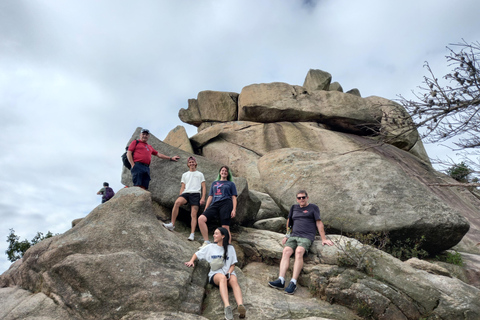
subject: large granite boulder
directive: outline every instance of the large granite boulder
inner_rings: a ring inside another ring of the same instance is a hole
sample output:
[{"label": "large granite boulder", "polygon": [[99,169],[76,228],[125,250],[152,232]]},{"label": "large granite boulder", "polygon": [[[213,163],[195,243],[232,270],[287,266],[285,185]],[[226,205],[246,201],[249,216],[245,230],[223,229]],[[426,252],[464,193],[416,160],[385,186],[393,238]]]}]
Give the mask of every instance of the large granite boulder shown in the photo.
[{"label": "large granite boulder", "polygon": [[181,109],[179,112],[179,117],[183,122],[198,126],[203,122],[215,121],[220,122],[232,121],[237,120],[237,114],[238,106],[237,108],[238,93],[229,92],[207,91],[203,91],[198,94],[197,99],[190,99],[188,102],[188,109]]},{"label": "large granite boulder", "polygon": [[[149,189],[152,195],[152,199],[162,205],[168,208],[172,208],[177,197],[178,197],[181,184],[180,180],[183,173],[188,171],[187,160],[189,156],[195,156],[198,164],[198,170],[204,174],[208,193],[212,182],[216,180],[219,170],[222,165],[228,165],[228,163],[216,162],[201,156],[195,155],[173,147],[159,140],[151,133],[148,142],[151,145],[159,152],[171,156],[176,155],[180,155],[180,160],[177,162],[160,159],[156,157],[152,157],[152,161],[150,165],[150,171],[151,179]],[[260,201],[253,201],[249,195],[247,181],[234,172],[234,181],[237,188],[238,196],[237,217],[231,222],[242,224],[249,223],[254,217],[260,205]],[[129,170],[124,167],[122,173],[122,183],[128,187],[133,186],[131,175]],[[136,129],[129,143],[140,136],[141,127]]]},{"label": "large granite boulder", "polygon": [[330,73],[321,70],[315,69],[310,69],[307,74],[304,82],[303,87],[309,92],[311,92],[317,90],[329,90],[332,77]]},{"label": "large granite boulder", "polygon": [[193,154],[194,152],[189,139],[186,131],[184,127],[182,126],[177,126],[169,132],[163,142],[177,148],[182,150],[188,153],[192,153]]},{"label": "large granite boulder", "polygon": [[22,263],[0,277],[0,287],[19,286],[34,293],[41,299],[46,300],[42,294],[47,296],[57,305],[78,319],[118,319],[130,312],[139,311],[179,311],[196,314],[200,314],[208,270],[208,265],[204,264],[193,270],[185,267],[183,263],[189,260],[198,245],[165,229],[156,218],[152,208],[151,194],[139,188],[128,188],[118,191],[114,198],[96,208],[84,219],[73,228],[62,234],[42,241],[25,252]]},{"label": "large granite boulder", "polygon": [[[410,238],[425,236],[424,248],[430,252],[437,252],[448,249],[457,244],[469,229],[469,222],[463,217],[478,214],[478,209],[472,208],[470,204],[447,189],[430,185],[438,181],[438,176],[435,171],[412,155],[390,145],[376,145],[369,139],[351,135],[336,133],[338,140],[330,140],[330,146],[339,146],[338,151],[320,152],[298,149],[279,149],[264,155],[258,162],[258,168],[262,179],[268,179],[269,183],[264,186],[267,192],[285,212],[295,201],[294,197],[297,190],[305,189],[309,192],[310,202],[315,203],[322,208],[322,219],[329,227],[338,232],[361,232],[388,231],[392,239],[404,240]],[[348,145],[342,143],[345,139],[350,140]],[[354,145],[348,152],[344,148]]]}]

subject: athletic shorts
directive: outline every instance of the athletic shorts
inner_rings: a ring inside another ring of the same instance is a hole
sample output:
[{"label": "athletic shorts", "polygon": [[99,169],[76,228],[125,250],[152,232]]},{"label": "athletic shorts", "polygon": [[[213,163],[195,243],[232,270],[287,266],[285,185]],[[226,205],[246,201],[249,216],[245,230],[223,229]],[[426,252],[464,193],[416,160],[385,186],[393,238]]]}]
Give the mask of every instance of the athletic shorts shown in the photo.
[{"label": "athletic shorts", "polygon": [[294,251],[295,251],[298,246],[305,248],[305,254],[307,254],[310,247],[311,247],[312,241],[306,238],[300,237],[296,237],[292,236],[286,241],[285,246],[291,247]]},{"label": "athletic shorts", "polygon": [[178,197],[182,197],[192,206],[200,206],[200,193],[183,193]]},{"label": "athletic shorts", "polygon": [[131,170],[132,178],[134,186],[142,186],[146,189],[148,189],[149,185],[150,177],[150,170],[149,166],[140,162],[135,162],[134,166]]},{"label": "athletic shorts", "polygon": [[215,202],[208,207],[201,215],[206,215],[207,221],[215,218],[219,218],[221,225],[225,225],[230,226],[231,214],[233,208],[233,204],[232,199],[225,199],[220,201]]}]

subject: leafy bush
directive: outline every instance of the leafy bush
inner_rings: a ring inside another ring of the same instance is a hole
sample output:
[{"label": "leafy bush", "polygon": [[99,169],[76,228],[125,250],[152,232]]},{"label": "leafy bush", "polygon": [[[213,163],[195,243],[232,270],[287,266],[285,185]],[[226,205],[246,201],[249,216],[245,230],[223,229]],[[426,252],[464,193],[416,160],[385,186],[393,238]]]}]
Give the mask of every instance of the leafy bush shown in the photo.
[{"label": "leafy bush", "polygon": [[446,251],[441,254],[436,256],[435,258],[436,260],[452,264],[454,265],[463,266],[463,260],[461,255],[459,252],[455,251],[455,253],[453,253],[449,251]]},{"label": "leafy bush", "polygon": [[9,243],[8,249],[5,252],[9,261],[13,262],[23,257],[24,253],[32,246],[45,239],[54,236],[49,230],[45,236],[41,232],[37,232],[36,236],[30,241],[26,240],[19,241],[20,237],[16,235],[14,229],[10,229],[10,233],[7,238],[7,242]]}]

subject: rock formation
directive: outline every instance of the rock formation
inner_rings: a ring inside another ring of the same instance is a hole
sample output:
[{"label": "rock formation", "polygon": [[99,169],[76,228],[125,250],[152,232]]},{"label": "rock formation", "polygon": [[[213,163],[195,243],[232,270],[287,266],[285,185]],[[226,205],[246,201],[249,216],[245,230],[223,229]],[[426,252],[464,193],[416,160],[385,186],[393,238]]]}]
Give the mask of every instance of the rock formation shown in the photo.
[{"label": "rock formation", "polygon": [[[123,168],[122,183],[129,187],[118,191],[114,198],[96,208],[84,218],[73,220],[71,229],[61,235],[46,239],[31,248],[0,277],[0,319],[223,319],[223,308],[218,290],[205,282],[209,267],[206,263],[197,263],[194,269],[184,266],[201,243],[187,241],[190,220],[187,206],[181,209],[174,233],[163,228],[159,220],[168,220],[180,186],[180,176],[187,170],[186,159],[194,153],[209,186],[216,177],[221,165],[230,165],[239,194],[237,216],[232,225],[233,242],[239,260],[236,270],[247,310],[247,319],[480,319],[480,250],[479,199],[467,190],[436,186],[450,178],[433,170],[418,134],[404,109],[393,101],[378,97],[361,97],[358,89],[346,90],[327,73],[319,70],[309,70],[303,86],[276,83],[247,85],[240,93],[204,91],[188,101],[188,109],[179,110],[180,120],[198,127],[198,133],[190,138],[182,126],[173,129],[163,143],[152,134],[148,142],[163,154],[181,156],[180,162],[153,159],[150,167],[152,179],[149,192],[132,186],[130,172]],[[324,247],[316,240],[312,246],[299,279],[299,288],[293,297],[268,287],[267,283],[276,277],[283,248],[281,244],[288,210],[298,189],[307,189],[312,203],[320,204],[322,219],[335,246]],[[423,247],[433,254],[453,247],[462,250],[464,266],[413,259],[403,262],[383,252],[341,235],[347,232],[367,232],[388,231],[392,240],[425,237]],[[129,141],[138,138],[139,127]],[[230,294],[235,314],[236,303]]]}]

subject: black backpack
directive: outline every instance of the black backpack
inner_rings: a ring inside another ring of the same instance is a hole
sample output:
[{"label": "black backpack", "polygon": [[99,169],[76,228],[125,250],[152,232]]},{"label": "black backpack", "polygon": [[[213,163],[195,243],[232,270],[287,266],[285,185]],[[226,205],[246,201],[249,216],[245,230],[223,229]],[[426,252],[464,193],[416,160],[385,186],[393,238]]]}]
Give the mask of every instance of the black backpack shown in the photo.
[{"label": "black backpack", "polygon": [[[125,153],[121,156],[123,164],[127,169],[131,170],[131,165],[128,159],[127,154],[128,148],[128,144],[127,147],[124,149],[126,150]],[[135,149],[137,145],[138,144],[139,140],[135,139],[136,142]],[[132,153],[132,158],[133,156],[134,150]]]}]

